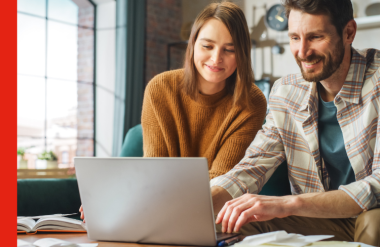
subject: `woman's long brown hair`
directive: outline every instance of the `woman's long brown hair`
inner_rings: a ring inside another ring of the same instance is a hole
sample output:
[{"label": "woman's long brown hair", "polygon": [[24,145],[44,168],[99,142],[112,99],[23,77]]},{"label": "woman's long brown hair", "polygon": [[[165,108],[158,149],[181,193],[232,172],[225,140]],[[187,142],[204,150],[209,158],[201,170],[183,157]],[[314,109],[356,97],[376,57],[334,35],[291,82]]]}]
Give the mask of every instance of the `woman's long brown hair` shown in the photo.
[{"label": "woman's long brown hair", "polygon": [[194,46],[198,36],[198,34],[205,22],[212,18],[219,20],[226,26],[232,36],[235,52],[235,56],[237,64],[237,68],[233,74],[226,80],[226,86],[229,93],[233,95],[233,104],[245,107],[251,108],[251,102],[249,93],[251,87],[254,82],[254,77],[251,65],[251,41],[245,16],[242,10],[237,5],[230,2],[223,2],[221,3],[213,3],[209,5],[199,14],[194,23],[191,32],[186,52],[184,67],[184,77],[182,83],[182,88],[192,99],[197,100],[198,88],[197,71],[194,62]]}]

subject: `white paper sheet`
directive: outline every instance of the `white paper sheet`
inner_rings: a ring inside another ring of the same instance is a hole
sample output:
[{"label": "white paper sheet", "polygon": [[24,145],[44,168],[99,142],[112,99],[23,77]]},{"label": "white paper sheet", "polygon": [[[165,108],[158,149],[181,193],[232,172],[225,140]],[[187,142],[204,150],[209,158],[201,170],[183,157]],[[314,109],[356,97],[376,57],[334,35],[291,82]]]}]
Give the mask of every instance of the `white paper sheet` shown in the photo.
[{"label": "white paper sheet", "polygon": [[19,239],[17,239],[17,247],[31,247],[36,246],[32,244],[23,240]]},{"label": "white paper sheet", "polygon": [[256,246],[264,244],[284,245],[289,246],[300,247],[305,246],[314,242],[320,241],[326,239],[334,237],[333,235],[318,235],[304,236],[300,234],[295,234],[291,233],[289,234],[285,231],[276,231],[274,232],[264,233],[246,237],[244,240],[236,244],[235,243],[236,247],[249,246]]},{"label": "white paper sheet", "polygon": [[24,246],[26,247],[27,246],[46,247],[59,246],[61,245],[67,247],[97,247],[98,245],[98,243],[73,243],[66,241],[54,238],[44,238],[36,241],[32,244],[22,240],[18,239],[17,244],[18,247]]},{"label": "white paper sheet", "polygon": [[360,244],[360,247],[377,247],[375,246],[369,245],[357,242],[349,242],[355,244]]}]

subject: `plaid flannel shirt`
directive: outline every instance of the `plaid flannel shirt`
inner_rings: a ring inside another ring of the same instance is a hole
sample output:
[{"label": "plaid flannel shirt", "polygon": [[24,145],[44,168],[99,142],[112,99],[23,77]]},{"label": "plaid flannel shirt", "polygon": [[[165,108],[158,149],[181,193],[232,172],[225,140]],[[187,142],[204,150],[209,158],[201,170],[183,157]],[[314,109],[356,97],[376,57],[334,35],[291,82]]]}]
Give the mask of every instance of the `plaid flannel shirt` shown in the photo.
[{"label": "plaid flannel shirt", "polygon": [[[324,162],[320,155],[318,137],[318,94],[316,82],[308,82],[304,80],[301,74],[292,74],[279,79],[273,86],[269,99],[269,110],[265,124],[247,150],[243,159],[230,171],[224,175],[215,178],[210,182],[210,186],[220,186],[227,190],[233,198],[240,196],[245,193],[259,193],[263,186],[268,180],[279,165],[286,160],[288,165],[288,175],[290,182],[292,194],[297,194],[328,191],[330,178]],[[337,108],[337,118],[342,131],[347,154],[356,177],[356,181],[347,185],[343,185],[338,188],[347,193],[364,210],[380,206],[380,120],[379,116],[380,108],[380,51],[373,49],[359,51],[352,48],[352,55],[351,64],[344,84],[340,92],[335,96],[334,103]]]}]

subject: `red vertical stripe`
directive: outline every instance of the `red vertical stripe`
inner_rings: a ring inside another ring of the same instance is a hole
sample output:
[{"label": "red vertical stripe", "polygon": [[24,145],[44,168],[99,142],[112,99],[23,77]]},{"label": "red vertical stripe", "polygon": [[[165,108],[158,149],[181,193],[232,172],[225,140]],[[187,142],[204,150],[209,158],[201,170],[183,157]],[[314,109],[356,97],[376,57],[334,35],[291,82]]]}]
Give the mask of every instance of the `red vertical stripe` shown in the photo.
[{"label": "red vertical stripe", "polygon": [[16,242],[17,237],[16,233],[17,199],[17,168],[16,161],[17,139],[17,0],[2,1],[0,11],[1,34],[0,37],[1,57],[0,61],[1,75],[0,99],[1,111],[1,149],[1,176],[0,180],[1,196],[0,204],[1,216],[0,232],[1,238],[1,246],[17,246]]}]

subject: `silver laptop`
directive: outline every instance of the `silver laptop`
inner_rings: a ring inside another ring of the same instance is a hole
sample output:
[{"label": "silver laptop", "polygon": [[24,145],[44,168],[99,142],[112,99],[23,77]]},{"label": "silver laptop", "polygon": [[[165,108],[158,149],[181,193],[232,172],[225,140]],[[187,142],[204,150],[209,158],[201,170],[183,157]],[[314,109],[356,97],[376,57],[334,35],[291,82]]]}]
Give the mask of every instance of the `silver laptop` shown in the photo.
[{"label": "silver laptop", "polygon": [[217,239],[214,222],[212,202],[209,184],[207,158],[75,158],[74,160],[80,195],[85,215],[88,237],[93,240],[182,245],[192,245],[215,246],[217,241],[233,236],[226,234]]}]

